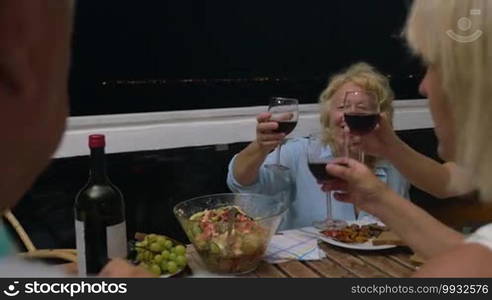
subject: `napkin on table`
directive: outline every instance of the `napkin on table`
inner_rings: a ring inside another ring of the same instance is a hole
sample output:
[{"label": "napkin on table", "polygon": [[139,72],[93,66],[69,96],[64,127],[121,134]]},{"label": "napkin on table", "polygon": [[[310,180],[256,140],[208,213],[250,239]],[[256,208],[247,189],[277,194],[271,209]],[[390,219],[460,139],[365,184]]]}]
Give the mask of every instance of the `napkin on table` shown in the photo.
[{"label": "napkin on table", "polygon": [[323,250],[318,247],[318,238],[314,235],[301,228],[301,229],[288,230],[280,232],[279,234],[273,236],[268,247],[263,259],[269,263],[279,263],[291,260],[319,260],[327,256],[326,255]]}]

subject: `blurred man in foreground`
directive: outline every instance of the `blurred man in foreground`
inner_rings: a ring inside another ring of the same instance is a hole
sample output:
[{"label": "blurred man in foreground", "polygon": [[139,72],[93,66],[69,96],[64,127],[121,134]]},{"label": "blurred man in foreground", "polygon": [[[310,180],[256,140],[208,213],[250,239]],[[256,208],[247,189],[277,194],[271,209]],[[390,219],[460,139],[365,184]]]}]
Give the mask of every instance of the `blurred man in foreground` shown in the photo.
[{"label": "blurred man in foreground", "polygon": [[[73,0],[0,0],[0,137],[2,144],[0,148],[0,212],[15,205],[49,161],[59,142],[63,132],[68,111],[68,95],[67,88],[70,54],[70,42],[74,5]],[[0,220],[0,276],[14,277],[19,276],[61,276],[65,275],[59,269],[49,268],[44,265],[21,260],[12,255],[15,250]],[[150,274],[123,261],[115,261],[109,263],[102,272],[102,276],[150,276]]]}]

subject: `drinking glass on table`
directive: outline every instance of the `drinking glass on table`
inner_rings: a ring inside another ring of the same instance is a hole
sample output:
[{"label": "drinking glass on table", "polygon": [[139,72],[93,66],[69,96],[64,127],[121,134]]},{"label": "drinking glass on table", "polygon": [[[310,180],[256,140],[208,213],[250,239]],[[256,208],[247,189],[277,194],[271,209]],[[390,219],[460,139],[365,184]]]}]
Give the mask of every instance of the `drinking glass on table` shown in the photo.
[{"label": "drinking glass on table", "polygon": [[[334,157],[332,153],[328,149],[327,145],[322,140],[321,135],[315,134],[308,137],[307,160],[308,166],[310,171],[317,181],[319,183],[336,178],[328,173],[325,168],[327,163],[329,163]],[[333,230],[341,228],[348,225],[346,221],[333,218],[332,209],[332,197],[327,193],[326,200],[327,215],[326,219],[313,222],[313,226],[319,229],[328,230]]]},{"label": "drinking glass on table", "polygon": [[[298,100],[290,98],[272,97],[269,103],[268,111],[271,115],[270,121],[276,121],[278,124],[278,128],[273,132],[280,133],[284,133],[286,136],[293,131],[297,124],[299,112],[298,107]],[[288,169],[288,167],[281,165],[280,160],[280,156],[282,143],[277,148],[277,162],[273,164],[266,165],[267,168],[284,169]]]},{"label": "drinking glass on table", "polygon": [[[365,135],[371,132],[375,128],[379,121],[380,113],[380,107],[378,99],[375,93],[371,91],[349,91],[345,93],[344,106],[344,120],[350,131],[350,135],[359,136]],[[358,158],[360,162],[364,163],[364,151],[359,150]],[[350,143],[350,137],[349,135],[345,142],[347,148]]]}]

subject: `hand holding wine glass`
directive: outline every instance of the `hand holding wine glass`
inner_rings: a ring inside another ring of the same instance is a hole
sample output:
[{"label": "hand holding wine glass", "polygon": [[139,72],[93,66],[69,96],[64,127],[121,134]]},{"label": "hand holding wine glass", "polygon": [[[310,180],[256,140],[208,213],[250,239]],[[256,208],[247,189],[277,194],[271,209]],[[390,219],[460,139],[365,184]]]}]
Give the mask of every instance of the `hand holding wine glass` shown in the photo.
[{"label": "hand holding wine glass", "polygon": [[[278,123],[278,127],[273,131],[276,133],[283,133],[287,135],[292,132],[297,124],[299,112],[298,109],[298,99],[286,98],[275,97],[271,99],[269,105],[268,110],[271,114],[270,121],[275,121]],[[277,157],[277,163],[275,164],[265,166],[269,168],[282,169],[289,169],[285,166],[281,165],[280,160],[280,156],[282,143],[278,146]]]},{"label": "hand holding wine glass", "polygon": [[[321,135],[317,134],[309,136],[308,140],[307,157],[307,161],[309,169],[319,184],[324,184],[329,181],[337,178],[326,171],[326,165],[335,158],[331,153],[327,151],[327,146],[322,140]],[[313,222],[313,226],[319,229],[326,230],[335,230],[347,226],[347,222],[343,220],[333,219],[331,196],[327,194],[326,197],[326,219]],[[332,194],[336,192],[328,192]]]},{"label": "hand holding wine glass", "polygon": [[374,173],[365,164],[349,158],[337,158],[327,165],[326,170],[338,178],[338,180],[328,181],[322,184],[322,190],[326,192],[331,192],[339,190],[343,190],[346,192],[336,194],[335,198],[340,201],[354,204],[354,207],[358,207],[369,213],[377,215],[377,205],[386,198],[386,193],[394,193],[385,183],[378,179]]},{"label": "hand holding wine glass", "polygon": [[380,116],[378,124],[374,130],[368,134],[361,137],[360,142],[360,148],[365,153],[377,157],[383,157],[388,158],[390,154],[394,153],[394,149],[400,144],[403,143],[397,135],[392,126],[389,119],[390,118],[387,114],[383,113]]},{"label": "hand holding wine glass", "polygon": [[261,151],[267,154],[274,150],[283,140],[283,134],[274,132],[278,126],[277,122],[271,120],[271,113],[267,112],[263,112],[258,114],[256,118],[257,119],[256,132],[256,141]]}]

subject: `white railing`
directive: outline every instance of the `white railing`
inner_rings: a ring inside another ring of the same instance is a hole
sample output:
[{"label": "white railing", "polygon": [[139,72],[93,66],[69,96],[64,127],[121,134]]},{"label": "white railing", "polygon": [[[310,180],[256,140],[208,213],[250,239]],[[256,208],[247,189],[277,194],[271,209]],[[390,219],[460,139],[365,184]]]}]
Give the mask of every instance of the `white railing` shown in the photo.
[{"label": "white railing", "polygon": [[[256,115],[266,110],[265,106],[252,107],[196,110],[130,114],[70,117],[67,126],[67,130],[59,147],[54,156],[56,158],[79,156],[88,154],[87,141],[87,135],[95,133],[101,133],[106,134],[107,142],[107,153],[115,153],[166,149],[197,146],[226,144],[251,141],[255,138]],[[395,113],[394,120],[395,130],[403,130],[432,128],[433,124],[427,106],[427,100],[407,100],[394,102]],[[319,126],[318,104],[300,105],[299,123],[291,136],[303,136],[315,131]]]}]

